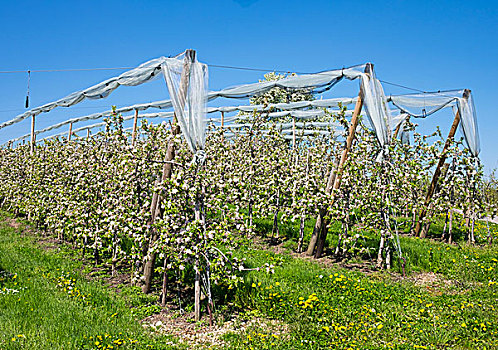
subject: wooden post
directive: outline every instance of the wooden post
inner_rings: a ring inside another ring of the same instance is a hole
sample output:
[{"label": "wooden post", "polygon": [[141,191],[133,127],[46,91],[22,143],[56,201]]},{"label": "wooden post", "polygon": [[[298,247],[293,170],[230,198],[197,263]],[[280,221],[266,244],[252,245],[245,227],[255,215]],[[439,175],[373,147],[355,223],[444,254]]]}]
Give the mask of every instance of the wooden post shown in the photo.
[{"label": "wooden post", "polygon": [[73,123],[70,123],[68,134],[68,141],[71,141],[72,131]]},{"label": "wooden post", "polygon": [[225,112],[221,111],[221,121],[222,137],[222,142],[224,139],[224,113]]},{"label": "wooden post", "polygon": [[36,135],[35,134],[35,116],[33,113],[31,123],[31,139],[30,150],[31,154],[34,154],[35,144],[36,140],[35,139]]},{"label": "wooden post", "polygon": [[396,139],[399,132],[402,124],[404,122],[400,122],[398,126],[396,128],[393,135],[393,139]]},{"label": "wooden post", "polygon": [[168,279],[167,270],[168,272],[168,259],[167,256],[164,260],[163,269],[163,280],[161,298],[161,304],[163,307],[166,306],[167,299]]},{"label": "wooden post", "polygon": [[296,120],[294,116],[293,118],[293,124],[292,128],[293,134],[293,141],[292,148],[295,149],[296,145]]},{"label": "wooden post", "polygon": [[[428,221],[422,226],[421,232],[421,236],[426,237],[429,232],[430,227],[432,222]],[[449,167],[449,163],[444,163],[442,169],[441,173],[441,177],[443,180],[446,176]],[[430,203],[427,212],[430,214],[427,216],[431,216],[433,214],[434,210],[432,203]],[[435,192],[439,192],[440,188],[440,184],[439,181],[436,187]]]},{"label": "wooden post", "polygon": [[[417,224],[414,233],[416,237],[420,234],[421,239],[426,237],[426,231],[421,232],[423,221],[427,213],[427,209],[430,203],[432,197],[435,192],[436,186],[438,181],[441,174],[442,167],[447,157],[447,151],[450,146],[455,134],[461,118],[459,109],[457,112],[446,141],[444,146],[438,163],[435,171],[424,202],[423,207],[420,212]],[[467,99],[470,95],[470,90],[466,89],[463,94],[463,98]]]},{"label": "wooden post", "polygon": [[[348,136],[338,165],[333,167],[329,175],[326,190],[326,194],[331,195],[332,193],[332,203],[334,200],[333,189],[339,189],[345,164],[346,162],[354,140],[355,133],[359,120],[359,116],[363,106],[363,93],[361,89],[360,90],[350,124]],[[313,255],[317,242],[318,244],[315,255],[315,258],[319,258],[323,251],[328,231],[328,222],[325,218],[327,214],[327,209],[322,208],[319,212],[307,252],[307,255]],[[365,71],[369,76],[373,71],[373,64],[367,63]]]},{"label": "wooden post", "polygon": [[89,139],[90,135],[90,129],[87,129],[87,139]]},{"label": "wooden post", "polygon": [[[190,79],[190,72],[191,64],[195,58],[195,50],[187,50],[180,82],[179,94],[182,98],[180,102],[182,107],[185,105],[187,92]],[[156,252],[152,252],[145,263],[144,270],[144,284],[142,289],[145,294],[150,292],[156,256]],[[164,163],[161,180],[162,182],[171,177],[172,171],[172,165],[170,162],[175,158],[175,145],[172,139],[168,143],[168,147],[166,157],[166,161],[169,163]],[[151,219],[148,226],[151,226],[155,221],[156,217],[161,214],[161,198],[156,192],[153,195],[151,206]],[[173,135],[178,135],[180,132],[180,128],[175,114],[173,121],[172,131]],[[149,248],[155,243],[159,237],[157,230],[153,230],[153,233],[150,239]]]},{"label": "wooden post", "polygon": [[138,113],[138,109],[135,109],[134,120],[133,125],[132,138],[132,142],[131,143],[133,147],[135,144],[136,137],[137,131],[137,125]]}]

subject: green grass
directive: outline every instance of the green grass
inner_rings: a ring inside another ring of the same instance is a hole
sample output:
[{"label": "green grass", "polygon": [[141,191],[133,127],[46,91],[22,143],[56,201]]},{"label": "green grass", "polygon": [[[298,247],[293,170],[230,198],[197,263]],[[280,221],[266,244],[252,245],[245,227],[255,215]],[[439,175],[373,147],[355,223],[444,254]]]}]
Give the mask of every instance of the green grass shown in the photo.
[{"label": "green grass", "polygon": [[[223,349],[412,349],[416,348],[439,349],[498,349],[498,271],[498,244],[472,246],[461,240],[452,245],[433,240],[401,236],[401,244],[406,263],[407,278],[400,277],[400,262],[394,254],[392,271],[366,274],[341,268],[337,264],[327,268],[319,262],[293,257],[290,253],[295,244],[298,225],[280,225],[280,234],[288,239],[283,243],[284,253],[277,254],[244,242],[236,254],[246,258],[249,268],[269,263],[274,265],[274,273],[252,271],[244,275],[244,283],[231,290],[215,287],[216,309],[227,317],[238,313],[238,323],[248,319],[254,321],[243,332],[225,334]],[[25,235],[5,223],[7,214],[0,212],[0,289],[17,289],[18,293],[0,294],[0,349],[89,349],[112,343],[113,348],[168,349],[171,338],[151,335],[142,328],[137,320],[162,309],[156,304],[158,295],[143,295],[137,287],[122,286],[119,295],[96,281],[89,281],[87,276],[91,271],[80,259],[79,253],[65,245],[56,250],[45,251],[37,244],[35,236]],[[376,248],[378,241],[377,233],[362,232],[361,246]],[[413,282],[429,272],[438,277],[437,282],[418,285]],[[259,232],[271,232],[272,219],[255,221]],[[341,225],[335,223],[329,236],[329,244],[333,248]],[[314,223],[310,219],[305,228],[309,236]],[[362,256],[352,256],[353,261],[361,262]],[[101,270],[93,279],[98,280],[105,271]]]},{"label": "green grass", "polygon": [[[269,262],[276,265],[274,274],[253,271],[245,276],[245,285],[234,292],[233,299],[239,310],[245,310],[245,317],[279,321],[287,331],[282,332],[277,325],[262,321],[242,334],[232,334],[226,338],[234,349],[318,349],[322,348],[353,349],[380,349],[384,348],[407,349],[419,348],[434,349],[446,348],[467,349],[498,349],[498,310],[495,305],[498,298],[498,245],[486,245],[487,237],[486,224],[476,224],[476,236],[480,245],[471,245],[465,242],[464,227],[455,219],[456,243],[450,245],[434,239],[421,239],[405,235],[401,236],[402,255],[406,260],[406,278],[401,277],[401,261],[393,251],[393,267],[390,272],[382,271],[369,274],[347,270],[339,267],[326,268],[321,263],[293,257],[289,254],[276,254],[260,249],[242,248],[239,254],[248,258],[248,264],[253,267]],[[379,243],[379,235],[374,231],[355,231],[360,234],[359,246],[372,249],[371,257],[350,255],[349,261],[371,263]],[[281,245],[289,251],[295,246],[298,225],[281,225],[280,230],[288,239]],[[335,222],[329,232],[328,245],[334,247],[341,225]],[[259,220],[255,222],[261,231],[271,232],[272,220]],[[437,220],[431,228],[434,237],[440,235],[445,219]],[[311,221],[305,226],[308,237],[313,226]],[[491,224],[490,228],[496,237],[497,226]]]},{"label": "green grass", "polygon": [[[0,223],[0,288],[3,292],[0,296],[0,349],[95,349],[110,345],[115,349],[168,349],[168,338],[150,336],[133,316],[130,308],[124,298],[117,295],[99,283],[88,281],[80,272],[81,264],[62,251],[45,251],[38,246],[32,237],[20,234],[20,230],[9,226],[5,222],[6,214],[1,212]],[[19,290],[16,294],[7,290]]]},{"label": "green grass", "polygon": [[[267,326],[255,327],[244,334],[230,337],[233,348],[261,349],[268,348],[291,349],[348,348],[369,349],[387,348],[412,349],[418,347],[432,349],[442,348],[483,349],[498,349],[498,313],[495,306],[498,295],[498,286],[492,282],[498,281],[497,274],[498,262],[490,256],[498,256],[496,247],[491,248],[478,259],[473,255],[477,249],[464,247],[454,249],[475,258],[472,262],[463,260],[458,266],[464,270],[458,276],[458,283],[438,286],[416,286],[408,280],[393,279],[388,273],[378,273],[367,276],[361,273],[338,268],[323,268],[316,263],[290,257],[285,257],[258,250],[243,252],[251,255],[250,263],[256,266],[272,258],[280,263],[273,275],[255,271],[247,275],[244,287],[237,290],[235,299],[240,309],[246,310],[248,314],[281,321],[287,328],[287,334],[281,334]],[[481,275],[482,264],[492,268],[486,276]],[[449,257],[450,261],[458,254],[452,251]]]}]

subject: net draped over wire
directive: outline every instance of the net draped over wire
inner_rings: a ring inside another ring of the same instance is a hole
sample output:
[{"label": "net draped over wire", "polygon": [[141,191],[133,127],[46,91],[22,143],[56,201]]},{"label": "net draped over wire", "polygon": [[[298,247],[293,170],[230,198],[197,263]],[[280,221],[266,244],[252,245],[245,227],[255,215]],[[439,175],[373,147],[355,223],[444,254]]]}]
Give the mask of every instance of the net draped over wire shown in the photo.
[{"label": "net draped over wire", "polygon": [[469,149],[474,157],[478,156],[480,152],[480,142],[478,129],[476,112],[472,95],[469,90],[456,90],[452,91],[422,93],[391,96],[387,99],[404,114],[417,118],[425,118],[435,113],[441,109],[447,107],[453,107],[460,115],[461,121],[460,125],[464,138]]},{"label": "net draped over wire", "polygon": [[[190,65],[187,64],[187,56],[183,60],[179,58],[165,60],[162,65],[162,69],[175,113],[177,119],[180,125],[180,129],[186,141],[189,148],[194,154],[194,161],[203,164],[205,157],[204,151],[206,126],[205,118],[207,97],[208,71],[207,65],[198,62],[194,54]],[[183,91],[184,87],[181,81],[183,75],[187,76],[188,84],[187,91]],[[183,72],[188,66],[189,72]]]},{"label": "net draped over wire", "polygon": [[[281,103],[270,106],[256,105],[252,106],[211,107],[206,109],[206,102],[219,98],[227,98],[244,99],[262,94],[274,88],[291,89],[305,89],[313,93],[321,93],[330,89],[343,79],[354,80],[359,78],[366,117],[375,133],[381,149],[380,159],[390,141],[392,130],[405,123],[407,117],[424,118],[446,107],[453,107],[460,113],[462,133],[473,156],[477,156],[480,150],[478,130],[474,102],[470,92],[464,99],[462,91],[457,91],[390,96],[386,98],[381,83],[375,76],[373,69],[365,74],[366,64],[341,69],[331,70],[310,74],[293,75],[280,80],[246,84],[207,93],[208,67],[194,59],[190,65],[188,89],[184,101],[179,91],[181,75],[184,65],[185,53],[172,58],[162,57],[148,61],[131,70],[81,91],[73,93],[63,98],[25,112],[6,122],[0,124],[0,129],[21,121],[29,117],[46,113],[58,107],[69,107],[88,99],[98,99],[105,98],[120,86],[136,86],[157,78],[163,73],[171,99],[133,105],[116,109],[114,113],[126,113],[134,110],[141,111],[151,108],[165,109],[173,107],[175,113],[189,148],[195,154],[204,149],[206,122],[205,113],[241,111],[269,111],[268,118],[277,118],[284,115],[303,120],[319,116],[324,112],[318,109],[355,103],[357,98],[345,98]],[[89,120],[93,120],[112,115],[112,110],[70,119],[35,132],[37,134],[56,129],[68,124]],[[161,112],[143,115],[140,117],[171,117],[173,112]],[[397,115],[389,110],[388,102],[401,112]],[[74,129],[79,131],[98,126],[103,123],[98,123],[91,126]],[[17,141],[27,138],[28,134],[10,141]],[[298,111],[298,109],[314,108],[314,110]],[[280,111],[270,112],[271,107]],[[133,116],[126,116],[124,120],[129,120]]]}]

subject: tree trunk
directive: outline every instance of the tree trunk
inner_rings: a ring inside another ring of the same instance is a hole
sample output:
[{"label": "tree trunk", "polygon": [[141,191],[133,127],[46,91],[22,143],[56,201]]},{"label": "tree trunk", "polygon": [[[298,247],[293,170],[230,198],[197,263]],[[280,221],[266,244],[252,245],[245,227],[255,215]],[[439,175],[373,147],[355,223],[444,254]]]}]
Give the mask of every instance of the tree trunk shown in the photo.
[{"label": "tree trunk", "polygon": [[279,236],[278,218],[279,210],[279,203],[280,191],[281,190],[277,189],[277,193],[276,208],[274,215],[273,222],[272,233],[272,237],[275,237],[275,233],[277,239]]},{"label": "tree trunk", "polygon": [[319,213],[316,220],[312,235],[307,250],[306,255],[311,256],[314,254],[314,249],[315,251],[316,244],[320,230],[321,230],[323,218],[327,210],[323,209],[319,209]]},{"label": "tree trunk", "polygon": [[303,213],[301,216],[299,233],[299,237],[297,251],[298,253],[302,253],[302,249],[304,238],[305,221],[305,217]]},{"label": "tree trunk", "polygon": [[385,246],[385,230],[381,230],[381,236],[379,245],[377,261],[376,266],[377,268],[381,268],[382,266],[383,261],[382,254],[383,251]]},{"label": "tree trunk", "polygon": [[167,297],[168,281],[168,271],[167,267],[168,263],[168,259],[166,256],[164,260],[163,271],[163,280],[161,298],[161,304],[163,307],[166,306]]},{"label": "tree trunk", "polygon": [[200,321],[201,315],[200,301],[201,297],[200,275],[199,268],[200,268],[199,263],[199,259],[200,258],[196,257],[195,267],[196,267],[195,277],[194,288],[194,307],[195,313],[194,317],[196,322]]},{"label": "tree trunk", "polygon": [[446,211],[445,219],[445,223],[443,229],[442,235],[441,237],[441,241],[446,241],[446,232],[448,224],[449,212],[449,210]]},{"label": "tree trunk", "polygon": [[453,240],[452,233],[452,227],[453,215],[453,211],[454,210],[450,209],[449,216],[448,239],[448,243],[451,244]]},{"label": "tree trunk", "polygon": [[486,220],[487,228],[488,240],[488,244],[491,245],[492,245],[493,239],[492,235],[489,228],[489,221]]},{"label": "tree trunk", "polygon": [[[386,250],[386,260],[385,258],[386,265],[386,269],[389,270],[391,269],[391,250],[389,242],[389,240],[387,240],[386,243],[385,252]],[[392,240],[392,237],[391,238]]]},{"label": "tree trunk", "polygon": [[475,213],[476,212],[472,211],[472,218],[470,231],[469,240],[471,244],[475,244],[474,227],[475,229]]}]

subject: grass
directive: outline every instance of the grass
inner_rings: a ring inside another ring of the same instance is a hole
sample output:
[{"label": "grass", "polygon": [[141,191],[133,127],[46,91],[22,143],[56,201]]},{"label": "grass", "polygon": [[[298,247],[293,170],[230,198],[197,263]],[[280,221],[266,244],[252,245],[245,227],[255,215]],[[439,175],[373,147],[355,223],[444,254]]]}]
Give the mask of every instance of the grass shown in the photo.
[{"label": "grass", "polygon": [[[494,349],[498,347],[498,313],[495,307],[498,294],[496,270],[498,266],[496,247],[491,248],[477,259],[474,249],[469,247],[453,250],[448,258],[452,262],[452,256],[466,255],[470,257],[461,261],[453,271],[462,270],[454,284],[444,280],[438,285],[417,286],[408,281],[400,281],[386,273],[379,273],[366,276],[361,273],[338,268],[323,268],[316,263],[290,257],[283,258],[270,253],[256,250],[248,253],[252,255],[251,262],[256,265],[270,258],[278,259],[282,262],[275,270],[275,274],[270,275],[259,272],[252,272],[247,276],[245,286],[237,291],[236,300],[241,308],[250,313],[271,319],[279,320],[287,325],[287,333],[279,334],[266,327],[256,327],[243,335],[230,338],[234,349],[246,348],[313,349],[326,348],[349,349],[371,349],[384,348],[407,349],[419,348],[432,349],[442,348],[483,349]],[[482,274],[482,265],[486,266],[490,273]]]},{"label": "grass", "polygon": [[[327,269],[324,264],[293,257],[289,254],[275,254],[265,250],[245,248],[238,254],[248,257],[249,265],[258,266],[269,261],[277,265],[274,275],[253,271],[246,276],[244,287],[237,289],[234,296],[236,305],[250,317],[277,320],[285,325],[286,332],[280,332],[278,326],[256,326],[242,334],[228,336],[233,349],[318,349],[322,348],[353,349],[377,349],[381,348],[408,349],[418,348],[427,349],[451,348],[464,349],[498,349],[498,311],[495,306],[498,295],[498,246],[484,244],[487,240],[487,227],[481,223],[476,226],[476,235],[480,246],[469,245],[465,241],[464,227],[455,220],[455,230],[458,243],[450,245],[436,240],[418,238],[401,235],[402,254],[406,261],[407,278],[401,278],[401,261],[394,256],[392,272],[376,272],[368,275],[342,268],[338,265]],[[358,231],[362,237],[358,244],[375,251],[378,246],[378,234],[374,232]],[[295,247],[297,225],[282,226],[280,231],[289,239],[281,245],[290,248]],[[328,238],[328,243],[331,247],[336,243],[340,225],[334,223]],[[259,220],[256,225],[271,231],[271,220]],[[444,226],[438,219],[430,230],[436,230]],[[491,230],[496,237],[497,225],[491,225]],[[306,227],[308,236],[312,229],[311,221]],[[358,257],[352,256],[350,260],[362,262]]]},{"label": "grass", "polygon": [[[250,244],[241,244],[238,255],[246,257],[248,265],[254,267],[269,263],[275,265],[273,275],[262,271],[251,271],[244,276],[244,283],[232,290],[215,287],[218,312],[238,313],[237,324],[247,320],[254,321],[241,332],[231,332],[224,335],[225,349],[412,349],[417,348],[430,349],[454,348],[459,349],[498,349],[498,311],[495,305],[498,298],[498,245],[471,246],[462,241],[452,245],[433,240],[423,240],[407,236],[401,236],[401,244],[406,263],[407,278],[401,278],[399,260],[394,258],[392,272],[379,271],[368,274],[297,257],[289,253],[295,245],[297,226],[281,225],[280,234],[287,237],[279,254]],[[79,259],[78,253],[66,247],[48,251],[41,249],[33,236],[19,234],[21,230],[7,225],[7,214],[0,213],[0,343],[0,349],[95,349],[110,345],[115,349],[166,349],[182,347],[172,337],[153,335],[142,328],[137,320],[161,310],[157,303],[157,295],[143,295],[137,287],[123,286],[119,295],[99,283],[88,279],[89,270]],[[378,241],[375,232],[361,232],[363,246],[375,248]],[[258,220],[259,231],[271,232],[271,220]],[[341,226],[336,223],[329,238],[329,245],[334,245]],[[313,223],[310,219],[306,226],[307,233],[311,232]],[[424,276],[434,280],[422,282]]]},{"label": "grass", "polygon": [[123,349],[167,349],[172,347],[167,344],[172,339],[151,336],[141,326],[133,315],[125,299],[115,294],[99,283],[90,281],[81,274],[81,262],[71,258],[62,250],[58,252],[45,251],[38,246],[32,237],[20,234],[20,230],[6,225],[6,213],[1,213],[0,220],[0,349],[99,349],[104,348]]}]

